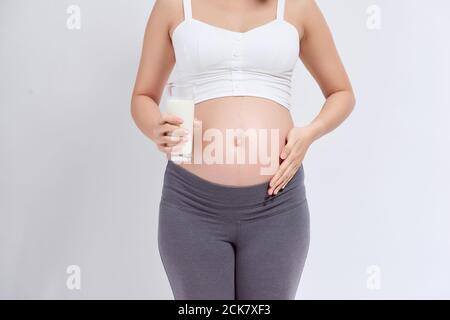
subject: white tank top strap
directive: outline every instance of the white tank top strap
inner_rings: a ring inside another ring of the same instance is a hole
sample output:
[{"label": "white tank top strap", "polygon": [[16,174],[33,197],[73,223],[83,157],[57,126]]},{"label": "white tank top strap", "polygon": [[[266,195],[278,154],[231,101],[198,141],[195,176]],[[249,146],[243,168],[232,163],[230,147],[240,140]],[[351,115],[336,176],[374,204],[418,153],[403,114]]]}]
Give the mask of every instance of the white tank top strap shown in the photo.
[{"label": "white tank top strap", "polygon": [[183,4],[184,16],[186,20],[188,20],[192,19],[192,15],[191,0],[183,0]]},{"label": "white tank top strap", "polygon": [[277,19],[282,20],[284,20],[285,4],[285,0],[278,0],[277,7]]}]

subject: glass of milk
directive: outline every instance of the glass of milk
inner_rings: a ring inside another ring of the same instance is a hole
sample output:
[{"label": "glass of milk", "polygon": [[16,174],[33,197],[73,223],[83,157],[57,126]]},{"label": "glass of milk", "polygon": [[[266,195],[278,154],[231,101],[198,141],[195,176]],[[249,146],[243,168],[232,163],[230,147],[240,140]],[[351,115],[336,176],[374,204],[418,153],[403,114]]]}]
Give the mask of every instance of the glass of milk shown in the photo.
[{"label": "glass of milk", "polygon": [[[168,114],[174,115],[183,119],[183,122],[180,126],[185,129],[188,130],[187,141],[182,144],[181,148],[176,148],[176,151],[171,152],[170,159],[175,162],[186,162],[190,163],[192,159],[193,139],[194,103],[194,88],[192,84],[188,83],[175,82],[171,82],[166,85],[167,95],[167,99],[165,107],[167,115]],[[177,135],[175,131],[173,135]]]}]

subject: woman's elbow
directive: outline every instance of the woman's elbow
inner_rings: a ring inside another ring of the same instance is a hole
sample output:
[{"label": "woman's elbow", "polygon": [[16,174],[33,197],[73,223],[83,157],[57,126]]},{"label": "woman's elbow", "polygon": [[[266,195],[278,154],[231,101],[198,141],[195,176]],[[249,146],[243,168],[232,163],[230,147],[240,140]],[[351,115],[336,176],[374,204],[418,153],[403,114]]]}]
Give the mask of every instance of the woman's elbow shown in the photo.
[{"label": "woman's elbow", "polygon": [[351,88],[349,91],[349,107],[352,112],[355,107],[356,103],[356,99],[354,91]]}]

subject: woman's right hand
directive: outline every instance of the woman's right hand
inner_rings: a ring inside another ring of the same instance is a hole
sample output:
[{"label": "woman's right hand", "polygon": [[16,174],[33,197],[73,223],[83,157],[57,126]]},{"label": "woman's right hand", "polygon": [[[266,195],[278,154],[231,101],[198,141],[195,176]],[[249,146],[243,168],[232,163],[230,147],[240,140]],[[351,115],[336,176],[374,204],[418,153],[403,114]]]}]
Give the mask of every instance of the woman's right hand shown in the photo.
[{"label": "woman's right hand", "polygon": [[158,122],[157,126],[153,127],[153,140],[157,146],[160,151],[166,154],[170,154],[183,146],[181,145],[188,140],[186,135],[190,132],[186,129],[181,127],[183,120],[179,117],[172,115],[162,115]]}]

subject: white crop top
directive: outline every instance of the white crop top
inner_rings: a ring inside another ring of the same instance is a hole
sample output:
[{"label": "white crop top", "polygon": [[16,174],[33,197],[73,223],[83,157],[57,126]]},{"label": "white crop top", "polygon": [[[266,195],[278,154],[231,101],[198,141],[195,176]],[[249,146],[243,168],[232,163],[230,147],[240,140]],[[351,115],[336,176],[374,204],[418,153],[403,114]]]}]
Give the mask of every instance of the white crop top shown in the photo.
[{"label": "white crop top", "polygon": [[266,98],[274,101],[289,109],[291,100],[291,79],[294,67],[298,60],[300,47],[298,30],[293,25],[284,20],[284,14],[285,0],[278,0],[276,19],[245,32],[238,32],[219,27],[192,18],[191,0],[183,0],[184,14],[184,20],[175,27],[172,36],[172,41],[175,53],[177,81],[193,83],[195,93],[195,103],[218,97],[235,96],[252,96]]}]

